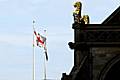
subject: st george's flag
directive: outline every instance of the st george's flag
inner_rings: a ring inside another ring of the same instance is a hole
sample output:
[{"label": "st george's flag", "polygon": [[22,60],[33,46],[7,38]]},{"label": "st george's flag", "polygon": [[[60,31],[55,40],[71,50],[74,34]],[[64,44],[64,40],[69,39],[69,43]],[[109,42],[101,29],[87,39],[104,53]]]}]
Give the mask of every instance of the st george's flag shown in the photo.
[{"label": "st george's flag", "polygon": [[46,43],[46,37],[43,36],[38,33],[34,30],[34,33],[36,37],[36,45],[39,47],[43,47],[45,51],[46,60],[48,60],[47,50]]}]

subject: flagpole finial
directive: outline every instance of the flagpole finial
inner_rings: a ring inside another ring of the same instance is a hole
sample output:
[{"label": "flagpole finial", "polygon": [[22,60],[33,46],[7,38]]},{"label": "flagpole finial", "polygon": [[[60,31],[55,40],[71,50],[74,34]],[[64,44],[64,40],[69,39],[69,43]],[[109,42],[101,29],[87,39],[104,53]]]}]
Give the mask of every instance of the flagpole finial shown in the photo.
[{"label": "flagpole finial", "polygon": [[35,23],[35,20],[33,20],[33,23]]},{"label": "flagpole finial", "polygon": [[46,32],[46,30],[43,31]]}]

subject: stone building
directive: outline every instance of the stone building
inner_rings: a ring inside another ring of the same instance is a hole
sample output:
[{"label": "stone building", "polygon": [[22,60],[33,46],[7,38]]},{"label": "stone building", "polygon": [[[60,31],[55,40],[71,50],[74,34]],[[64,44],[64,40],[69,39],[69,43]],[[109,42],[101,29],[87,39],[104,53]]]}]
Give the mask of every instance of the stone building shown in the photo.
[{"label": "stone building", "polygon": [[70,73],[69,74],[63,73],[61,80],[120,80],[120,7],[118,7],[103,23],[99,24],[87,24],[73,23],[72,27],[74,30],[74,42],[69,42],[68,44],[71,49],[74,49],[74,65]]}]

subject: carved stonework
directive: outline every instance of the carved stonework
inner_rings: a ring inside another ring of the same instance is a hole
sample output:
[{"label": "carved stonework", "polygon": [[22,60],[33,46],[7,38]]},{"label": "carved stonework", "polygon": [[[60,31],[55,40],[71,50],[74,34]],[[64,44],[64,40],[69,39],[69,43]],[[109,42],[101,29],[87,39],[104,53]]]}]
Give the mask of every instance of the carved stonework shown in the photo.
[{"label": "carved stonework", "polygon": [[[62,77],[62,80],[120,80],[120,7],[114,12],[113,12],[111,16],[106,19],[102,24],[89,24],[89,16],[87,16],[81,17],[80,22],[76,20],[74,22],[72,26],[74,27],[72,27],[74,30],[74,42],[69,42],[68,44],[70,48],[74,50],[74,65],[71,71],[68,75],[64,73]],[[84,22],[82,23],[81,24],[81,19]]]}]

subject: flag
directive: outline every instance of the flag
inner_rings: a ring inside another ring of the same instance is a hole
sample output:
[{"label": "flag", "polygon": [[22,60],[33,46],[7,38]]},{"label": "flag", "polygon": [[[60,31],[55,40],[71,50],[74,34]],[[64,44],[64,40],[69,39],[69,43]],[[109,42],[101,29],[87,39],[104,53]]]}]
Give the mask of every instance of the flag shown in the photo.
[{"label": "flag", "polygon": [[41,35],[34,30],[34,33],[36,37],[37,46],[42,47],[40,46],[44,47],[46,45],[44,45],[46,38]]},{"label": "flag", "polygon": [[34,30],[34,33],[36,37],[36,42],[37,46],[42,47],[44,48],[45,52],[46,60],[48,60],[47,50],[46,43],[46,37],[43,36],[38,33]]},{"label": "flag", "polygon": [[47,49],[45,45],[44,49],[45,51],[46,60],[48,61]]}]

